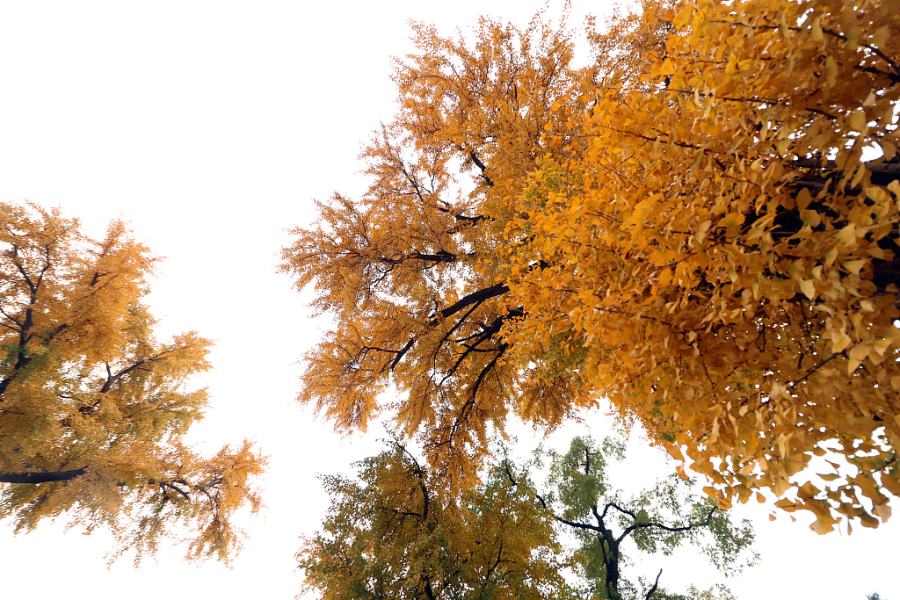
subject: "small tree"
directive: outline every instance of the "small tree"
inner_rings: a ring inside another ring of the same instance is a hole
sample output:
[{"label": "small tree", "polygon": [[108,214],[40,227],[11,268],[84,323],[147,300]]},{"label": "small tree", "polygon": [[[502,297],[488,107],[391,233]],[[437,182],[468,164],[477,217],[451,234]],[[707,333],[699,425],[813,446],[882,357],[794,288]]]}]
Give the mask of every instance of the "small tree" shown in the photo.
[{"label": "small tree", "polygon": [[[758,556],[749,549],[754,539],[752,527],[747,519],[737,526],[713,500],[697,495],[696,482],[672,476],[631,497],[610,485],[606,471],[609,460],[624,460],[624,441],[608,438],[598,444],[588,437],[576,437],[565,454],[549,453],[552,462],[548,482],[551,491],[544,496],[536,495],[537,499],[557,523],[574,535],[576,542],[569,563],[580,579],[579,592],[584,597],[618,600],[641,598],[672,599],[730,597],[730,593],[723,585],[701,591],[692,586],[685,595],[670,593],[659,586],[661,570],[652,584],[639,579],[637,583],[623,576],[622,568],[631,562],[625,550],[628,541],[639,552],[669,554],[684,544],[698,545],[714,566],[727,575],[739,572],[744,566],[754,564]],[[518,485],[519,477],[508,460],[504,464],[509,481]]]}]

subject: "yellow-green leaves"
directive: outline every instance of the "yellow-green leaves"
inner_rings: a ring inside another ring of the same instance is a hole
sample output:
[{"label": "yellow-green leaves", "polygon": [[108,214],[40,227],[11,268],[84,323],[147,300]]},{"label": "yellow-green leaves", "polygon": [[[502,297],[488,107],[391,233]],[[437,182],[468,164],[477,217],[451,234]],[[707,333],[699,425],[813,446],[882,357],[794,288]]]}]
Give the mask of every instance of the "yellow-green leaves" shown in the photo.
[{"label": "yellow-green leaves", "polygon": [[305,591],[315,591],[327,600],[367,600],[373,598],[429,598],[438,600],[474,597],[501,600],[526,599],[539,600],[566,597],[571,591],[561,574],[563,565],[556,555],[560,549],[551,519],[537,499],[537,492],[523,476],[515,486],[502,468],[491,470],[484,484],[457,496],[447,494],[439,477],[398,444],[358,463],[360,482],[337,476],[323,476],[323,483],[332,500],[321,531],[308,538],[296,557],[304,571]]}]

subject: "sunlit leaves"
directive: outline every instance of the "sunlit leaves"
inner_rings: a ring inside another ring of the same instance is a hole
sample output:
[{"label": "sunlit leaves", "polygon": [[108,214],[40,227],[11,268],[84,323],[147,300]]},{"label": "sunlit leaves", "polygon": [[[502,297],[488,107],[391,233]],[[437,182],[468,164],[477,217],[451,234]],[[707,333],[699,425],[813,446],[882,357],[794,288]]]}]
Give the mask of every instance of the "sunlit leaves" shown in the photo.
[{"label": "sunlit leaves", "polygon": [[[428,458],[453,480],[471,481],[491,427],[500,429],[511,410],[547,429],[606,396],[626,421],[640,420],[656,442],[682,448],[693,469],[710,477],[720,507],[754,497],[755,490],[774,490],[793,508],[814,512],[821,532],[842,515],[871,525],[885,519],[882,499],[898,476],[900,341],[896,247],[900,222],[900,176],[896,162],[898,81],[897,2],[768,2],[669,4],[646,1],[641,15],[618,15],[604,31],[587,29],[595,61],[583,70],[570,67],[571,41],[535,20],[526,32],[483,19],[470,45],[417,24],[418,54],[397,63],[400,114],[365,149],[372,186],[359,202],[338,196],[323,208],[320,227],[295,230],[296,243],[285,251],[284,269],[321,292],[316,306],[337,316],[336,328],[309,356],[302,401],[314,403],[342,428],[363,427],[383,406],[380,393],[392,381],[402,394],[393,406],[400,429],[423,440]],[[801,495],[801,474],[820,451],[843,454],[849,470]],[[470,175],[472,190],[453,190],[452,174]],[[858,462],[873,455],[884,460],[876,469]]]}]

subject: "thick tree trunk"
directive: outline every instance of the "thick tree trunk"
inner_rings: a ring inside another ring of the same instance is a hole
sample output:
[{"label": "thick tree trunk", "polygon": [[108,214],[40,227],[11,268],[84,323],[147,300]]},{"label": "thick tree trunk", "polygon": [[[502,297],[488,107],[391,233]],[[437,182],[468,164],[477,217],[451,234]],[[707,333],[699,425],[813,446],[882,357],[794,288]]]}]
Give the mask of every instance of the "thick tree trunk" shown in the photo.
[{"label": "thick tree trunk", "polygon": [[606,559],[606,582],[607,592],[610,600],[621,600],[618,588],[620,574],[619,571],[619,563],[620,559],[619,552],[619,543],[614,539],[611,534],[604,535],[608,547]]},{"label": "thick tree trunk", "polygon": [[8,473],[0,472],[0,483],[29,484],[71,480],[85,474],[85,468],[62,471],[21,473]]}]

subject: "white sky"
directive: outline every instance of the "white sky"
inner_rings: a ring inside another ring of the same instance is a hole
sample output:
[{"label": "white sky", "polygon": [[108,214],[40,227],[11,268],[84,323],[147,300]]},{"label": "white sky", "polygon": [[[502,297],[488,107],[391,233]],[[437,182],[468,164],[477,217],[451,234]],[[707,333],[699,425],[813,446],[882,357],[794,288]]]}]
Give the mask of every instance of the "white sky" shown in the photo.
[{"label": "white sky", "polygon": [[[110,539],[101,533],[86,537],[47,522],[32,534],[15,537],[0,524],[0,596],[156,599],[164,595],[288,600],[298,592],[302,578],[293,569],[299,534],[315,529],[328,503],[314,476],[318,472],[348,472],[350,462],[378,452],[380,431],[350,439],[335,437],[328,426],[291,402],[298,389],[296,360],[318,337],[322,325],[309,318],[303,299],[275,269],[278,251],[288,240],[282,229],[314,220],[312,198],[324,199],[336,190],[356,195],[363,187],[356,155],[369,133],[394,114],[390,57],[411,51],[407,19],[434,21],[443,33],[472,24],[480,13],[524,23],[543,4],[536,0],[485,0],[361,2],[24,2],[0,1],[0,201],[31,200],[81,218],[87,231],[98,236],[109,219],[121,215],[130,221],[138,239],[167,259],[152,284],[151,309],[162,320],[159,337],[191,329],[218,341],[211,358],[216,370],[197,382],[209,387],[213,405],[189,439],[210,448],[250,436],[273,458],[265,482],[267,511],[245,524],[252,537],[231,571],[215,563],[186,567],[179,551],[165,553],[136,572],[126,559],[105,570]],[[730,583],[739,598],[815,598],[819,600],[860,600],[876,590],[884,598],[900,600],[900,579],[896,574],[898,526],[896,521],[875,532],[859,529],[851,536],[815,536],[804,523],[768,522],[766,507],[735,512],[755,518],[763,564]],[[663,583],[710,585],[703,559],[667,563],[652,558],[642,568],[650,576],[664,566]],[[651,469],[666,472],[661,460],[643,449],[638,462],[620,472],[616,485],[644,487],[650,481],[634,476]],[[603,4],[574,0],[574,24],[585,11],[602,9]]]}]

